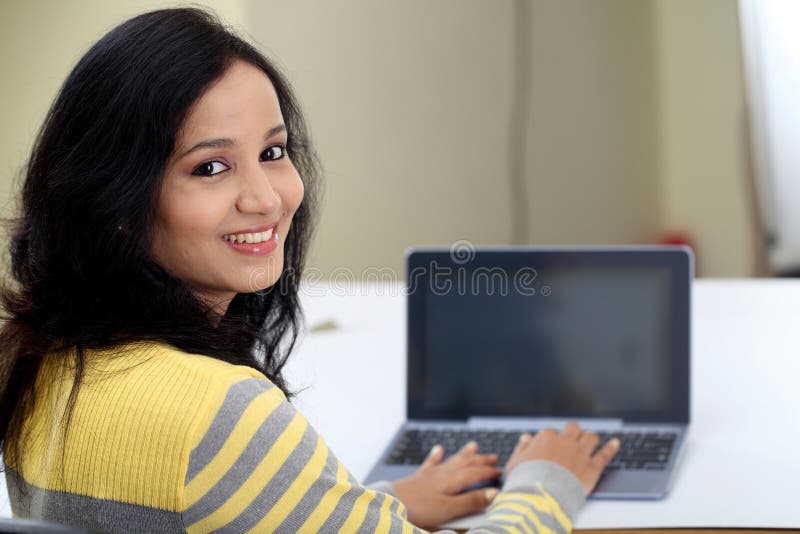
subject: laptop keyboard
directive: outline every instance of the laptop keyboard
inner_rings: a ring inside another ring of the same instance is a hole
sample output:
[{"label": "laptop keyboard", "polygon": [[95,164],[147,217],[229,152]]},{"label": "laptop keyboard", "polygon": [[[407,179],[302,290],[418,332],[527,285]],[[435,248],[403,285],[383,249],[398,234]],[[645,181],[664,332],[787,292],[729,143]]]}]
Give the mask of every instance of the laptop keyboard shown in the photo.
[{"label": "laptop keyboard", "polygon": [[[443,445],[445,452],[445,458],[461,449],[469,441],[477,441],[480,452],[498,454],[498,466],[504,466],[519,439],[520,431],[495,431],[443,430],[431,429],[427,430],[408,430],[399,438],[386,463],[397,465],[420,465],[435,444]],[[601,441],[598,448],[610,439],[617,438],[621,441],[620,450],[606,470],[630,469],[639,470],[662,470],[666,467],[678,435],[672,432],[661,433],[625,432],[610,433],[598,432]]]}]

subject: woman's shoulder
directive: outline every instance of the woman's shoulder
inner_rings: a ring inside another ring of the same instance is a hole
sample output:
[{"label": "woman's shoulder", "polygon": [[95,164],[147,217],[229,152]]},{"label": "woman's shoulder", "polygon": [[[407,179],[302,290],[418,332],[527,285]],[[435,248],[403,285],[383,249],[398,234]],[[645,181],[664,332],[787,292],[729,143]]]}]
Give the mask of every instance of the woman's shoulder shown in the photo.
[{"label": "woman's shoulder", "polygon": [[286,400],[281,390],[262,373],[248,366],[235,365],[205,355],[193,354],[159,342],[137,342],[101,351],[87,352],[84,376],[77,404],[104,405],[121,419],[123,414],[137,417],[156,426],[168,421],[178,434],[192,433],[191,427],[198,425],[202,428],[222,407],[247,403],[253,398],[267,392],[279,402]]},{"label": "woman's shoulder", "polygon": [[227,390],[234,384],[242,381],[253,380],[265,382],[265,386],[272,384],[264,374],[253,368],[242,365],[235,365],[209,356],[187,352],[162,342],[148,341],[139,341],[107,349],[88,351],[85,368],[87,382],[112,378],[153,385],[160,384],[179,388],[183,386],[194,391],[198,389]]},{"label": "woman's shoulder", "polygon": [[[231,414],[254,402],[281,405],[287,402],[280,389],[254,368],[234,365],[206,356],[186,352],[162,343],[139,342],[106,349],[84,350],[81,380],[72,405],[68,434],[64,443],[61,433],[52,431],[61,426],[66,407],[71,401],[76,368],[74,359],[55,352],[48,355],[37,379],[37,402],[27,424],[36,440],[26,446],[34,452],[26,457],[31,464],[22,465],[28,483],[50,489],[55,467],[46,462],[63,457],[66,480],[56,485],[62,490],[80,495],[180,512],[183,506],[183,491],[192,452],[204,438],[213,443],[215,421],[229,421]],[[110,486],[104,482],[108,472],[114,472],[114,481]],[[64,456],[53,451],[65,450]]]}]

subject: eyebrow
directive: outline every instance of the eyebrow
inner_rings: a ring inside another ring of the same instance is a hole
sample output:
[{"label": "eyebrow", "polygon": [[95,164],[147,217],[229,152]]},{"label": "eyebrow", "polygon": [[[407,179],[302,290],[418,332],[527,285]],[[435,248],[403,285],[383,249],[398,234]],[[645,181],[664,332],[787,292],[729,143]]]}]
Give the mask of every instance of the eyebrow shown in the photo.
[{"label": "eyebrow", "polygon": [[[234,140],[230,138],[217,138],[215,139],[205,140],[198,143],[181,155],[180,158],[181,159],[198,150],[210,148],[225,148],[230,147],[236,144]],[[273,127],[267,131],[264,137],[264,141],[278,134],[286,131],[286,127],[285,124],[280,124]]]}]

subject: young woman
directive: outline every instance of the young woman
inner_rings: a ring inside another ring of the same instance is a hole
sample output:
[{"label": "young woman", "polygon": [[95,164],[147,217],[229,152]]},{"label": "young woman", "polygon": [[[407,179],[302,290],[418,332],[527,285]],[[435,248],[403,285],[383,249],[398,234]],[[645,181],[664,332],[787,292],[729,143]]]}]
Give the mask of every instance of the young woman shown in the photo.
[{"label": "young woman", "polygon": [[80,60],[60,90],[40,132],[30,158],[11,245],[13,283],[3,291],[5,322],[0,333],[0,430],[9,490],[14,514],[114,532],[375,531],[408,532],[487,508],[486,528],[493,531],[570,530],[572,518],[616,449],[612,442],[595,453],[599,438],[574,426],[522,438],[506,467],[504,490],[460,490],[500,474],[493,454],[479,454],[472,443],[445,461],[438,447],[414,476],[370,489],[359,485],[287,399],[292,397],[281,372],[302,323],[297,294],[316,206],[318,168],[299,109],[285,80],[258,51],[225,29],[211,14],[195,9],[167,9],[136,16],[108,33]]}]

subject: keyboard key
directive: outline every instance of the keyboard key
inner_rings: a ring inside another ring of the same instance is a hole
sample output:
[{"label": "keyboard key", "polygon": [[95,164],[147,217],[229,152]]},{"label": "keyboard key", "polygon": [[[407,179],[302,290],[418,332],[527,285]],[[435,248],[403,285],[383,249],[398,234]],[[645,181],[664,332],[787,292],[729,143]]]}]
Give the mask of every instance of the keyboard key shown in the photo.
[{"label": "keyboard key", "polygon": [[[444,448],[445,458],[457,452],[470,441],[477,441],[480,452],[498,454],[497,465],[504,466],[518,441],[520,432],[508,430],[487,431],[440,429],[428,429],[424,430],[407,430],[397,441],[386,463],[398,465],[420,465],[432,448],[438,444]],[[663,470],[669,460],[677,435],[673,433],[642,432],[599,432],[600,442],[598,449],[610,439],[617,438],[621,443],[620,451],[609,466],[607,470],[632,469]]]}]

